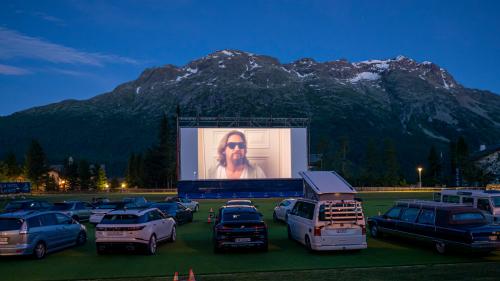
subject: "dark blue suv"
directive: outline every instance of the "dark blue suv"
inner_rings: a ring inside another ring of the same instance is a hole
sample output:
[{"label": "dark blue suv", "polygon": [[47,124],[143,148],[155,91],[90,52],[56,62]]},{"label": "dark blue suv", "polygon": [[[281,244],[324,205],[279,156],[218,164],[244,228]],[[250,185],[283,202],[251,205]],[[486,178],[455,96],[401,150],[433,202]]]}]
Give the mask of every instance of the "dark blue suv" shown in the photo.
[{"label": "dark blue suv", "polygon": [[395,235],[427,242],[434,244],[435,248],[437,252],[443,254],[450,248],[467,249],[477,251],[489,252],[500,248],[500,225],[496,224],[491,224],[480,210],[470,207],[453,204],[428,201],[407,200],[398,202],[389,210],[385,214],[368,218],[368,224],[371,236],[375,238],[385,235]]}]

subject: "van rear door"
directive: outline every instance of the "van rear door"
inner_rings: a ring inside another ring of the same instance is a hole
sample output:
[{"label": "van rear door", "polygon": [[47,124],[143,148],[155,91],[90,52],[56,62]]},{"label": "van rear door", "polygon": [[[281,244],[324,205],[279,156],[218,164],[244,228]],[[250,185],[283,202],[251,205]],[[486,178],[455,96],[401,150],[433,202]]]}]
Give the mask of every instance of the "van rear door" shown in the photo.
[{"label": "van rear door", "polygon": [[365,243],[365,237],[363,231],[365,226],[361,203],[351,200],[346,201],[334,201],[322,203],[319,208],[318,217],[318,227],[320,228],[321,238],[321,244],[325,246],[333,246],[356,245]]}]

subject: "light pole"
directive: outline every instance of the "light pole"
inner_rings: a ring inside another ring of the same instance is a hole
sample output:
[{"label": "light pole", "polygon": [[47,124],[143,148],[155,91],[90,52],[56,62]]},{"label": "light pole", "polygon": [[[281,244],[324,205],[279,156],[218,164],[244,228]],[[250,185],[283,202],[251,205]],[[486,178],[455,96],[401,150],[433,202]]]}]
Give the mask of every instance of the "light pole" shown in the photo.
[{"label": "light pole", "polygon": [[418,167],[417,170],[418,170],[419,178],[419,186],[421,189],[422,185],[421,173],[423,169],[422,167]]}]

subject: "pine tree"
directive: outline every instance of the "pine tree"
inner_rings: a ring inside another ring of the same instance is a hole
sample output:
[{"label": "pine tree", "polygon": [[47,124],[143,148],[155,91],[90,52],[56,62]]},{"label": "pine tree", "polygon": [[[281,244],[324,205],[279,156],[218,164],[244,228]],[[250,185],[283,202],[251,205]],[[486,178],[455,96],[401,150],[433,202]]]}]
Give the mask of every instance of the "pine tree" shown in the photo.
[{"label": "pine tree", "polygon": [[361,180],[361,184],[365,186],[374,186],[379,185],[380,180],[379,165],[380,162],[377,153],[375,142],[371,138],[366,145],[365,157],[362,165]]},{"label": "pine tree", "polygon": [[89,163],[85,160],[84,161],[83,159],[79,161],[78,166],[78,179],[81,191],[82,190],[87,190],[90,188],[91,184],[91,174],[90,167]]},{"label": "pine tree", "polygon": [[69,190],[77,190],[79,186],[78,177],[78,166],[76,162],[74,161],[73,157],[69,156],[66,160],[64,164],[64,169],[63,173],[64,177],[67,181]]},{"label": "pine tree", "polygon": [[8,152],[5,158],[4,164],[6,165],[6,170],[7,168],[6,174],[9,180],[13,181],[14,180],[21,175],[22,171],[17,162],[16,155],[12,152]]},{"label": "pine tree", "polygon": [[436,150],[435,146],[433,145],[430,149],[429,154],[427,158],[428,164],[428,166],[425,178],[426,180],[426,184],[430,186],[434,186],[440,184],[441,184],[441,178],[442,168],[439,157]]},{"label": "pine tree", "polygon": [[98,168],[97,177],[96,183],[98,190],[103,191],[107,190],[109,187],[108,182],[104,168],[102,166]]},{"label": "pine tree", "polygon": [[335,166],[338,173],[347,180],[350,181],[352,176],[351,171],[352,163],[348,158],[350,150],[349,140],[348,137],[344,136],[345,137],[341,137],[339,143],[339,147],[336,153],[335,159]]},{"label": "pine tree", "polygon": [[45,190],[48,191],[59,191],[59,188],[56,181],[54,177],[47,173],[47,174],[44,175],[44,180]]},{"label": "pine tree", "polygon": [[399,168],[399,162],[397,156],[397,152],[394,144],[392,140],[386,139],[384,142],[384,154],[383,164],[385,173],[384,174],[384,185],[390,186],[394,186],[398,185],[400,181]]},{"label": "pine tree", "polygon": [[37,189],[42,185],[43,181],[43,176],[47,171],[46,157],[42,147],[36,140],[32,140],[32,141],[26,154],[26,159],[24,168],[24,172],[26,176],[32,183],[35,189]]},{"label": "pine tree", "polygon": [[6,164],[5,163],[0,161],[0,182],[10,181],[9,180],[8,173],[8,169]]}]

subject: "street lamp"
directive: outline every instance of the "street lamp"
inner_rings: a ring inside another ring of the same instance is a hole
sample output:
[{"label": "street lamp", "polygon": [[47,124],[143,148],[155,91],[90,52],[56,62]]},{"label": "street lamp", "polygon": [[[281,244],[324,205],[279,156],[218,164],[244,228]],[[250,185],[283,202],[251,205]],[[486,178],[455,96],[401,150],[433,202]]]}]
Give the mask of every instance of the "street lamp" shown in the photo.
[{"label": "street lamp", "polygon": [[417,170],[418,170],[419,178],[419,186],[421,189],[422,185],[421,173],[423,169],[422,167],[418,167]]},{"label": "street lamp", "polygon": [[124,182],[122,183],[121,184],[121,188],[124,189],[126,188],[126,183]]}]

